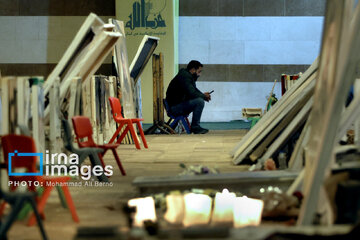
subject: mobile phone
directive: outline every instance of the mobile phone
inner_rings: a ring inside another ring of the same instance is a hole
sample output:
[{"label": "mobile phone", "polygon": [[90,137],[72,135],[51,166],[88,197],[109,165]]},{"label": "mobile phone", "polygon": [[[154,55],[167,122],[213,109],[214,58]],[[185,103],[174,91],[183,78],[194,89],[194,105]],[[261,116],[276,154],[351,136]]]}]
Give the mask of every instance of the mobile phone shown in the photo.
[{"label": "mobile phone", "polygon": [[210,94],[214,92],[215,91],[213,90],[208,93]]}]

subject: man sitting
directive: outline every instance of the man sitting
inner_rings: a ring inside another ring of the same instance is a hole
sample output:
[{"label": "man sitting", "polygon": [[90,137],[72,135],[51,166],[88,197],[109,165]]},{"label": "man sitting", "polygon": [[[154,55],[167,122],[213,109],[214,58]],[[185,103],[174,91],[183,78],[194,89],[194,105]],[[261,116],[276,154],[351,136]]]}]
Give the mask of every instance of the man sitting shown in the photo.
[{"label": "man sitting", "polygon": [[166,94],[166,99],[169,105],[170,111],[175,116],[187,115],[192,112],[193,113],[191,127],[191,131],[195,134],[204,134],[208,132],[208,129],[200,127],[200,121],[202,113],[204,106],[204,101],[210,102],[211,96],[209,92],[202,93],[196,86],[197,79],[201,74],[203,66],[199,61],[193,60],[188,64],[186,69],[181,69],[177,75],[172,79],[168,87]]}]

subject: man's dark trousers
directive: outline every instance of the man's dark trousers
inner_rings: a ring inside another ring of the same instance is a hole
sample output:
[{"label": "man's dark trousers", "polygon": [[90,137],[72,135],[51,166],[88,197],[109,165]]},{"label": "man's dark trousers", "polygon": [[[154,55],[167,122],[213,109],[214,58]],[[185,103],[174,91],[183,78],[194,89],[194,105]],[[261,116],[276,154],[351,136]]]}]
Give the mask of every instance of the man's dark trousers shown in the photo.
[{"label": "man's dark trousers", "polygon": [[202,113],[204,106],[204,99],[199,97],[199,98],[192,99],[181,103],[171,107],[170,110],[172,114],[176,116],[187,115],[193,112],[191,127],[191,128],[196,127],[200,127],[200,121]]}]

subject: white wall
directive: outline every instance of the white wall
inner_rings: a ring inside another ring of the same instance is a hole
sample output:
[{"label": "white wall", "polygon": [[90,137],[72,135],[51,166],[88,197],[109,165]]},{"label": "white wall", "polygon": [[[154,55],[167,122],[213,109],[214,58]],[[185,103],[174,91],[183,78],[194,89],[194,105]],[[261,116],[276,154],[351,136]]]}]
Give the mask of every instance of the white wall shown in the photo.
[{"label": "white wall", "polygon": [[179,26],[179,64],[187,64],[191,59],[196,59],[205,64],[311,64],[319,54],[323,21],[323,17],[180,17]]}]

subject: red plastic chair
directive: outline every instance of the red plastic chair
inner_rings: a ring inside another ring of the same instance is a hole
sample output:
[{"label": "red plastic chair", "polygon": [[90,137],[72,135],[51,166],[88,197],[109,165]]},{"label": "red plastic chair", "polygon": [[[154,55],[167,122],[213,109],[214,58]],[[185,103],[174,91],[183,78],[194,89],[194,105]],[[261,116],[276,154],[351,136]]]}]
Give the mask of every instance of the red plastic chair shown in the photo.
[{"label": "red plastic chair", "polygon": [[[29,191],[36,192],[36,188],[33,183],[38,181],[44,190],[42,195],[36,197],[38,211],[44,218],[44,209],[51,192],[57,183],[62,189],[68,206],[71,212],[74,221],[79,223],[79,219],[67,185],[66,184],[71,178],[68,176],[50,177],[41,175],[43,176],[9,176],[9,180],[12,181],[27,182],[27,187]],[[9,157],[9,153],[30,153],[37,153],[34,140],[30,137],[22,135],[9,134],[1,138],[5,162],[8,171]],[[16,155],[11,157],[11,172],[15,172],[17,168],[26,169],[26,172],[33,173],[37,173],[38,171],[36,167],[37,161],[37,156],[19,156]],[[35,216],[33,213],[28,222],[29,227],[37,222]],[[17,186],[12,184],[9,190],[13,191],[16,190]],[[5,206],[3,203],[0,210],[0,216]]]},{"label": "red plastic chair", "polygon": [[136,118],[132,119],[128,119],[124,118],[123,117],[121,113],[121,105],[119,99],[114,97],[109,97],[110,105],[111,106],[114,120],[119,124],[119,126],[113,136],[109,142],[110,143],[112,143],[118,135],[124,126],[126,125],[126,127],[120,137],[117,141],[116,143],[121,143],[124,138],[129,130],[131,134],[137,149],[140,149],[140,144],[134,129],[133,124],[137,124],[143,143],[145,148],[149,148],[148,147],[144,134],[142,127],[140,123],[143,119]]},{"label": "red plastic chair", "polygon": [[[76,139],[80,148],[91,147],[101,148],[105,150],[101,153],[99,153],[99,157],[102,164],[105,169],[105,164],[103,158],[103,157],[107,151],[107,150],[111,150],[114,156],[118,166],[121,172],[125,177],[126,173],[122,165],[119,157],[116,151],[116,148],[120,145],[118,144],[110,144],[99,145],[95,143],[92,137],[93,132],[92,131],[92,126],[90,122],[89,118],[88,118],[84,116],[76,116],[72,118],[72,119],[75,135],[76,135]],[[84,140],[86,141],[81,141]]]}]

